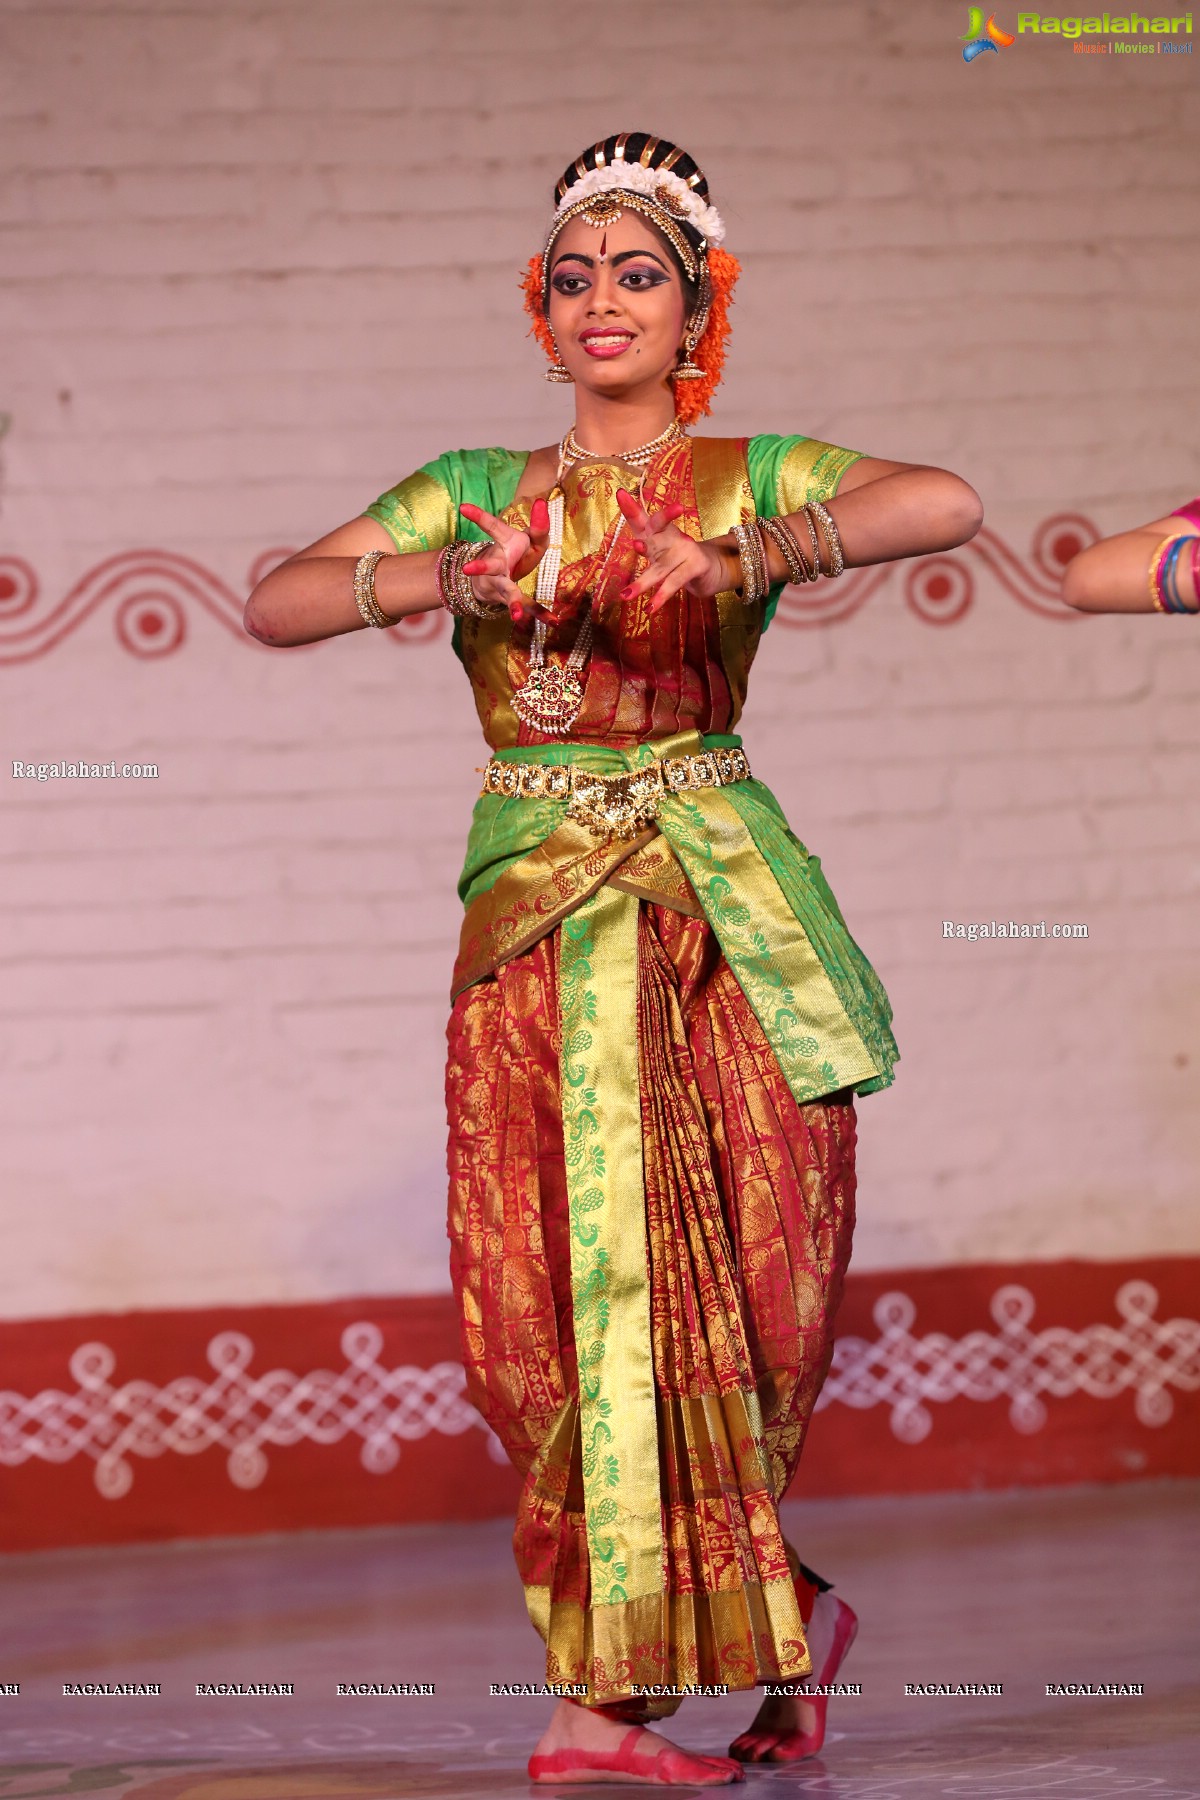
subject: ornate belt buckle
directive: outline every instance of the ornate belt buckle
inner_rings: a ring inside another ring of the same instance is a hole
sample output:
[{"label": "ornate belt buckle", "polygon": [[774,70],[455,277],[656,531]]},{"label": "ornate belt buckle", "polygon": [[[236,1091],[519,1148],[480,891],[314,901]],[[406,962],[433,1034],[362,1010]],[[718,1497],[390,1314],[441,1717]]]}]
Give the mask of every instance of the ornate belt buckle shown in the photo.
[{"label": "ornate belt buckle", "polygon": [[606,838],[627,838],[635,836],[656,816],[658,799],[662,790],[661,774],[655,766],[625,774],[608,777],[573,767],[571,771],[571,798],[567,816],[588,827],[598,836]]}]

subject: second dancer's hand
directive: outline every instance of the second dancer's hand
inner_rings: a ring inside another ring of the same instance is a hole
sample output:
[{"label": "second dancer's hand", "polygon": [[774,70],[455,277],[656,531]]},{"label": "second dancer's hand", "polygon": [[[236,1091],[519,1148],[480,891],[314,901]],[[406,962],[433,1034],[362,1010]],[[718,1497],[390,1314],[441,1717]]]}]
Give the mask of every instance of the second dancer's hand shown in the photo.
[{"label": "second dancer's hand", "polygon": [[514,623],[521,624],[526,617],[528,602],[517,582],[538,567],[547,546],[549,534],[549,512],[545,498],[537,498],[532,505],[528,530],[511,527],[479,506],[464,504],[459,508],[462,515],[488,534],[492,542],[481,546],[477,557],[463,566],[463,573],[471,578],[473,591],[483,604],[507,608]]},{"label": "second dancer's hand", "polygon": [[634,545],[646,559],[646,568],[621,590],[621,599],[628,601],[648,593],[651,617],[672,598],[682,593],[694,598],[710,598],[734,585],[727,556],[716,542],[695,540],[679,530],[675,522],[686,509],[675,501],[650,515],[634,495],[621,488],[616,495],[619,508],[634,533]]}]

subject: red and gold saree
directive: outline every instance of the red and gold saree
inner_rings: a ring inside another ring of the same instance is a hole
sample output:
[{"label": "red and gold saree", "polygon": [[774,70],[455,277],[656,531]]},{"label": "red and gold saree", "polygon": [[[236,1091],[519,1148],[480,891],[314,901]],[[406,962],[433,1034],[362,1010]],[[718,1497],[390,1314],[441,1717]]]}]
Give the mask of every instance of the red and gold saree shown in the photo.
[{"label": "red and gold saree", "polygon": [[[585,1684],[591,1705],[661,1687],[650,1710],[669,1714],[686,1686],[745,1688],[810,1672],[803,1624],[813,1587],[780,1530],[779,1513],[828,1364],[854,1220],[855,1096],[889,1084],[896,1056],[886,993],[849,932],[815,857],[792,835],[770,791],[754,780],[664,795],[640,831],[618,838],[582,820],[563,797],[518,791],[484,793],[476,806],[460,890],[466,907],[448,1036],[449,1236],[469,1393],[524,1479],[513,1543],[531,1617],[547,1646],[547,1682]],[[570,650],[583,597],[592,595],[595,632],[582,709],[567,739],[541,737],[521,722],[511,702],[529,667],[529,629],[500,620],[460,620],[455,637],[487,740],[501,765],[580,766],[603,776],[647,769],[657,759],[729,751],[770,604],[747,608],[736,595],[673,602],[654,617],[615,598],[634,565],[614,495],[629,471],[599,460],[566,477],[563,568],[547,654]],[[645,481],[647,507],[682,501],[681,529],[709,538],[740,519],[830,497],[854,454],[798,439],[689,440],[660,456]],[[402,549],[432,548],[468,531],[456,509],[467,498],[524,524],[530,500],[512,500],[522,460],[494,450],[442,458],[372,507]]]}]

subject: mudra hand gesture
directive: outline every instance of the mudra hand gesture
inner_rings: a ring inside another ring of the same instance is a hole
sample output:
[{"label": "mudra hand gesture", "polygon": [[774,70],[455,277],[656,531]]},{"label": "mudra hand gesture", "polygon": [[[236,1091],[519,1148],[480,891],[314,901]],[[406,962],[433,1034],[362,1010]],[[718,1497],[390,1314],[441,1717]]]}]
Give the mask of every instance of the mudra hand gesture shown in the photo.
[{"label": "mudra hand gesture", "polygon": [[616,501],[634,533],[634,545],[646,558],[646,568],[621,590],[621,600],[632,600],[643,594],[651,594],[648,610],[652,617],[673,597],[682,593],[694,598],[711,597],[731,586],[730,573],[718,544],[694,539],[679,530],[674,522],[686,509],[675,501],[649,515],[638,499],[623,488],[618,490]]},{"label": "mudra hand gesture", "polygon": [[462,514],[492,538],[492,544],[481,545],[477,556],[463,566],[463,573],[472,579],[474,592],[485,605],[506,606],[515,625],[523,623],[528,601],[516,583],[537,567],[546,549],[549,533],[549,513],[546,499],[538,498],[533,501],[528,530],[513,528],[478,506],[464,504],[459,508]]}]

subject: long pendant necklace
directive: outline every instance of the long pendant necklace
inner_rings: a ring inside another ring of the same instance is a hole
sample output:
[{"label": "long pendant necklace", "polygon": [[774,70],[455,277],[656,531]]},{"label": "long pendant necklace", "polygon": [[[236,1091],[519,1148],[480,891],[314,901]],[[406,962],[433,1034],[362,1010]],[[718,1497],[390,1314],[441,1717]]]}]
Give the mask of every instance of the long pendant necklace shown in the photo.
[{"label": "long pendant necklace", "polygon": [[[582,707],[584,695],[582,671],[588,659],[594,635],[593,595],[587,603],[575,643],[566,661],[560,664],[547,663],[545,651],[547,624],[544,612],[537,616],[531,640],[528,674],[523,684],[512,693],[513,708],[525,724],[550,736],[569,732]],[[561,564],[565,495],[557,486],[549,498],[550,536],[538,570],[536,597],[539,608],[553,607]],[[614,536],[594,589],[602,591],[604,579],[626,520],[622,519]]]},{"label": "long pendant necklace", "polygon": [[[536,599],[540,610],[533,629],[527,677],[511,696],[514,710],[525,724],[548,735],[562,735],[571,729],[582,707],[584,695],[583,670],[591,651],[594,634],[593,603],[603,592],[604,581],[626,522],[622,515],[584,611],[576,641],[564,663],[556,665],[547,662],[545,649],[547,630],[545,611],[553,608],[562,559],[565,497],[560,485],[570,468],[593,454],[580,445],[570,428],[562,440],[555,486],[549,499],[549,539],[538,569]],[[639,468],[638,499],[651,463],[660,452],[686,435],[675,418],[662,434],[647,443],[620,454],[620,460]]]}]

